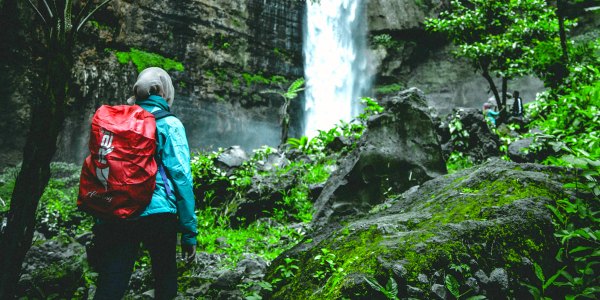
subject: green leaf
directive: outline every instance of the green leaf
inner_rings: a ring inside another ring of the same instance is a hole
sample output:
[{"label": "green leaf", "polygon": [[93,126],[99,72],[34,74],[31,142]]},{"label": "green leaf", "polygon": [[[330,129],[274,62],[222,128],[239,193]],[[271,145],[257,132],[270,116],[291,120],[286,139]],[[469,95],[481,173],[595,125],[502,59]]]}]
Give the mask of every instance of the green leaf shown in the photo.
[{"label": "green leaf", "polygon": [[386,286],[387,289],[391,294],[396,295],[398,294],[398,286],[396,281],[391,277],[390,277]]},{"label": "green leaf", "polygon": [[526,283],[522,283],[520,284],[528,288],[528,290],[535,300],[542,298],[541,297],[541,293],[539,289],[535,286]]},{"label": "green leaf", "polygon": [[369,277],[365,276],[364,278],[365,280],[374,290],[381,291],[385,290],[377,281],[375,278],[371,277]]},{"label": "green leaf", "polygon": [[544,281],[545,283],[545,279],[542,268],[536,263],[534,263],[534,269],[536,277],[543,283]]},{"label": "green leaf", "polygon": [[551,286],[556,279],[561,275],[561,271],[563,271],[566,267],[566,266],[561,269],[562,270],[557,271],[554,275],[549,278],[548,281],[543,284],[543,290],[545,290],[550,286]]},{"label": "green leaf", "polygon": [[472,296],[466,299],[467,300],[482,300],[487,299],[487,297],[483,295],[475,295],[477,296]]},{"label": "green leaf", "polygon": [[595,248],[583,246],[579,246],[569,251],[569,254],[573,254],[583,251],[594,249]]},{"label": "green leaf", "polygon": [[460,296],[459,285],[458,281],[456,279],[453,275],[449,274],[448,273],[445,277],[445,284],[446,288],[450,291],[451,294],[457,298]]}]

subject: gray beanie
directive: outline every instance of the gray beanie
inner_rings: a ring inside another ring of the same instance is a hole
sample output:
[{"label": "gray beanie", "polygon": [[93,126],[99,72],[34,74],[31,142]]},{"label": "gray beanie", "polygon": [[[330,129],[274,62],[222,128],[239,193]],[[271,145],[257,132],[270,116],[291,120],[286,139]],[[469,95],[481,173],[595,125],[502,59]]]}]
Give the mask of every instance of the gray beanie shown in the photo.
[{"label": "gray beanie", "polygon": [[136,100],[141,100],[146,99],[151,95],[158,95],[163,97],[167,102],[170,108],[171,107],[174,99],[174,88],[170,77],[166,71],[161,68],[155,67],[145,68],[139,75],[136,82],[133,87],[134,96],[130,97],[126,102],[131,105],[135,104]]}]

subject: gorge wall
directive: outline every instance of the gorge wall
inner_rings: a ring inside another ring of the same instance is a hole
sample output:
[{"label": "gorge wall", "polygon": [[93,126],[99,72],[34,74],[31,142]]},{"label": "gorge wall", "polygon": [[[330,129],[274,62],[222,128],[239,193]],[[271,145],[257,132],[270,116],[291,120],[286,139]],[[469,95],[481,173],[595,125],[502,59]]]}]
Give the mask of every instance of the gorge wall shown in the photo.
[{"label": "gorge wall", "polygon": [[[183,64],[184,71],[170,70],[176,90],[173,111],[186,126],[190,147],[195,150],[217,148],[239,143],[249,150],[267,144],[276,146],[279,141],[279,108],[282,102],[278,95],[261,93],[265,90],[287,88],[287,83],[302,76],[302,28],[304,2],[291,0],[267,1],[258,0],[236,1],[198,0],[176,1],[136,1],[114,0],[104,9],[98,12],[82,31],[75,54],[76,61],[73,73],[73,99],[75,103],[72,113],[66,120],[55,159],[80,163],[87,154],[87,142],[90,120],[95,109],[103,104],[120,104],[129,97],[138,72],[133,62],[120,63],[116,54],[139,50],[173,59]],[[34,18],[31,8],[19,1],[7,0],[1,4],[2,16],[14,16],[3,23],[17,30],[11,34],[3,33],[6,37],[19,42],[3,46],[0,57],[2,87],[0,91],[5,97],[0,113],[0,127],[3,137],[0,147],[0,167],[18,163],[27,131],[29,109],[27,103],[32,88],[35,84],[35,62],[40,48],[32,34]],[[301,102],[297,101],[290,106],[294,116],[290,133],[295,136],[300,129]]]}]

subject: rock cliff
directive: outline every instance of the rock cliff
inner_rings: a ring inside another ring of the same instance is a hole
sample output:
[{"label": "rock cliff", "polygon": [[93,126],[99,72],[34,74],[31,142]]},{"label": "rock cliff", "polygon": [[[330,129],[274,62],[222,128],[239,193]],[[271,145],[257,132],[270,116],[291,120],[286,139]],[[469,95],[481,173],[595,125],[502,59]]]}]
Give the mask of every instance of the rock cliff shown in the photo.
[{"label": "rock cliff", "polygon": [[[278,141],[279,108],[281,100],[274,95],[262,94],[262,90],[287,88],[287,82],[302,76],[302,27],[304,2],[291,0],[265,1],[256,0],[234,1],[190,0],[186,1],[133,1],[114,0],[104,9],[98,12],[83,30],[75,54],[76,64],[73,70],[74,98],[76,104],[66,122],[55,159],[79,163],[85,157],[89,123],[94,110],[102,104],[120,104],[127,98],[141,66],[153,59],[168,58],[181,63],[183,70],[169,70],[175,84],[176,94],[173,110],[186,126],[190,146],[194,149],[208,148],[240,144],[247,148],[256,148],[264,144],[276,145]],[[23,42],[2,46],[0,58],[2,89],[7,101],[0,111],[0,131],[8,134],[0,145],[2,166],[17,163],[28,125],[28,100],[35,81],[36,51],[44,50],[34,41],[34,15],[27,3],[9,0],[2,3],[1,14],[10,18],[3,21],[7,28],[22,29],[2,34],[5,39]],[[291,133],[298,131],[301,115],[300,102],[292,102],[293,115]],[[123,59],[123,55],[129,55],[130,59]]]}]

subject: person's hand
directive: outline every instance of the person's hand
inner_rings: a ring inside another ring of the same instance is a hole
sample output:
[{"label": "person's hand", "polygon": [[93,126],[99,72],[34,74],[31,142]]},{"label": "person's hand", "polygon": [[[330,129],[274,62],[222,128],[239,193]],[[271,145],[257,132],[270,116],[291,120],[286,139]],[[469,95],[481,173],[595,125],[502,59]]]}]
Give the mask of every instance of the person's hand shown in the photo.
[{"label": "person's hand", "polygon": [[182,252],[182,256],[183,260],[187,263],[190,263],[194,261],[196,256],[196,245],[188,245],[182,244],[181,247]]}]

